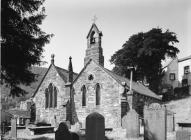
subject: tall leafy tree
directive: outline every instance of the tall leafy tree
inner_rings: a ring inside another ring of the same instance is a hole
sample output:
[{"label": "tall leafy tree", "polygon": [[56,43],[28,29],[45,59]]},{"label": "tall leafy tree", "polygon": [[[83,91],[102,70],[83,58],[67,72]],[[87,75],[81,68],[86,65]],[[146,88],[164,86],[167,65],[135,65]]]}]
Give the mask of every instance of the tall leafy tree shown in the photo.
[{"label": "tall leafy tree", "polygon": [[1,66],[1,83],[6,83],[6,85],[10,87],[11,91],[11,95],[18,95],[26,93],[19,85],[23,84],[28,85],[35,80],[35,75],[31,72],[29,68],[33,65],[39,65],[43,62],[41,60],[44,49],[43,48],[46,43],[49,43],[52,34],[47,34],[39,27],[46,16],[45,13],[45,9],[43,6],[44,0],[2,0],[1,3],[2,7],[1,8],[1,16],[2,22],[1,29],[1,53],[2,57]]},{"label": "tall leafy tree", "polygon": [[115,65],[113,69],[114,72],[120,75],[122,75],[128,77],[129,77],[130,73],[130,71],[126,68],[130,66],[136,68],[135,70],[134,68],[134,75],[133,79],[136,81],[144,81],[145,77],[149,84],[149,88],[155,92],[158,93],[159,89],[159,87],[163,73],[161,62],[167,57],[175,57],[179,51],[180,50],[173,45],[176,45],[174,44],[179,42],[177,39],[176,34],[167,30],[163,32],[161,28],[154,28],[147,32],[141,32],[137,34],[131,36],[128,41],[127,41],[123,44],[122,48],[115,52],[112,56],[110,60],[111,63]]}]

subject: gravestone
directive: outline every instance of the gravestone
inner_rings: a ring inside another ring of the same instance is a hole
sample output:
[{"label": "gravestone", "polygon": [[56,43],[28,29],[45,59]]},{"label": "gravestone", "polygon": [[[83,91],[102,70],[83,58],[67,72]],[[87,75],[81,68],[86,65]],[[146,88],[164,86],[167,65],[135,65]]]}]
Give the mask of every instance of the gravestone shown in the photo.
[{"label": "gravestone", "polygon": [[1,133],[4,134],[5,134],[5,130],[6,122],[4,120],[2,123],[1,129]]},{"label": "gravestone", "polygon": [[94,112],[90,114],[86,117],[86,140],[104,140],[105,136],[105,121],[104,117],[100,114],[96,112]]},{"label": "gravestone", "polygon": [[167,127],[166,120],[167,122],[166,111],[166,107],[161,105],[157,103],[154,103],[149,106],[145,106],[144,111],[144,126],[145,124],[144,131],[144,140],[166,140],[167,132]]},{"label": "gravestone", "polygon": [[26,127],[28,127],[30,123],[30,119],[26,119],[25,124]]},{"label": "gravestone", "polygon": [[133,108],[132,110],[131,110],[128,112],[127,113],[122,119],[122,128],[125,128],[126,130],[126,137],[129,138],[135,138],[139,137],[140,133],[140,127],[139,120],[139,116]]},{"label": "gravestone", "polygon": [[184,130],[178,130],[176,133],[176,140],[191,140],[191,132]]},{"label": "gravestone", "polygon": [[66,123],[65,122],[61,122],[59,125],[59,126],[55,133],[55,140],[72,140],[72,136],[69,130],[68,131],[68,127]]},{"label": "gravestone", "polygon": [[77,122],[75,124],[71,126],[71,131],[75,132],[79,132],[81,128],[80,124],[81,123]]},{"label": "gravestone", "polygon": [[73,132],[71,132],[72,140],[79,140],[79,137],[77,133]]},{"label": "gravestone", "polygon": [[71,126],[70,121],[66,121],[66,125],[68,126],[68,129],[71,129]]},{"label": "gravestone", "polygon": [[9,135],[11,139],[17,139],[17,122],[16,118],[12,118],[11,121],[11,128],[10,135]]}]

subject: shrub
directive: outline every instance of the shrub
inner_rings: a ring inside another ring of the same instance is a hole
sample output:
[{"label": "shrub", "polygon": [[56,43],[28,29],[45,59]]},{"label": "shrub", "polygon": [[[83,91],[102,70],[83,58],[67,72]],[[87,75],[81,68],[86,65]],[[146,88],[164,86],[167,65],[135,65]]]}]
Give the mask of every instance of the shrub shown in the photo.
[{"label": "shrub", "polygon": [[184,86],[186,87],[178,87],[174,89],[174,93],[175,99],[178,99],[183,98],[187,96],[189,96],[189,86]]}]

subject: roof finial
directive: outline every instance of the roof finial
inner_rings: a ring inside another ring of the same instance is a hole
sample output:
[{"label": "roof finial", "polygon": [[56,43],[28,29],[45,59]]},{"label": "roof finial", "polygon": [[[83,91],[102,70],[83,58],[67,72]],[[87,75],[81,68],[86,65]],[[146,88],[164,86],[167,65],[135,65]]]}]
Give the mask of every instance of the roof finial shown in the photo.
[{"label": "roof finial", "polygon": [[51,54],[51,64],[54,64],[54,59],[55,55],[53,54]]},{"label": "roof finial", "polygon": [[68,70],[69,71],[68,76],[68,82],[72,82],[73,80],[73,70],[72,61],[72,57],[70,55],[69,59],[69,63]]},{"label": "roof finial", "polygon": [[69,58],[71,62],[72,57],[70,56]]},{"label": "roof finial", "polygon": [[95,14],[92,20],[94,24],[95,24],[95,23],[97,19],[96,15]]}]

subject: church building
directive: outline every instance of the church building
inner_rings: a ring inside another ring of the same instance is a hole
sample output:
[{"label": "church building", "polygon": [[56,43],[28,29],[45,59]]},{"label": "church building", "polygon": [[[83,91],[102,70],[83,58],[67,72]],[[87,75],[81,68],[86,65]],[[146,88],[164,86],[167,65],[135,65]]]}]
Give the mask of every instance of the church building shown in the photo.
[{"label": "church building", "polygon": [[160,97],[146,87],[140,83],[132,82],[132,92],[129,91],[130,87],[130,80],[121,76],[117,75],[111,71],[104,67],[104,59],[102,45],[102,38],[103,34],[98,28],[95,23],[93,23],[88,33],[87,38],[87,46],[84,61],[84,66],[79,74],[73,72],[72,63],[71,57],[69,60],[69,65],[68,70],[63,69],[55,66],[54,61],[54,54],[52,57],[51,64],[44,76],[41,82],[35,92],[32,98],[35,104],[36,108],[36,122],[45,122],[54,125],[57,123],[68,120],[72,123],[74,123],[78,121],[82,123],[82,127],[85,127],[85,120],[88,114],[93,112],[97,112],[103,115],[105,119],[105,128],[114,128],[121,127],[121,122],[122,118],[128,111],[131,108],[135,109],[142,117],[143,113],[143,105],[155,102],[160,102]]}]

